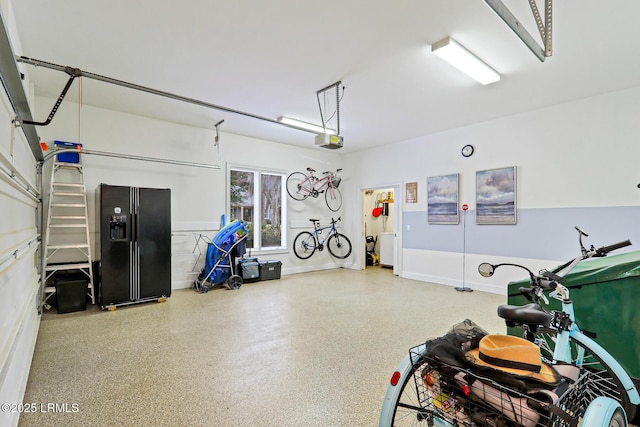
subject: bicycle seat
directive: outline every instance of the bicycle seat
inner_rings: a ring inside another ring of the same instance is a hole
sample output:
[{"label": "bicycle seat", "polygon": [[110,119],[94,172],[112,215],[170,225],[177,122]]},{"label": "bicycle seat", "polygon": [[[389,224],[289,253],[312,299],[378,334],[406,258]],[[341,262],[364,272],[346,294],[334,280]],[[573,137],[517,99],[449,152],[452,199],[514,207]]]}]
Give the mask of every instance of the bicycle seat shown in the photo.
[{"label": "bicycle seat", "polygon": [[316,172],[313,168],[309,167],[307,167],[307,171],[312,173],[315,172]]},{"label": "bicycle seat", "polygon": [[548,327],[553,319],[553,315],[544,311],[541,305],[536,303],[530,303],[523,306],[509,305],[502,305],[498,306],[497,311],[498,316],[508,321],[511,321],[519,324],[541,326]]},{"label": "bicycle seat", "polygon": [[313,222],[313,223],[321,221],[318,219],[309,219],[309,221]]}]

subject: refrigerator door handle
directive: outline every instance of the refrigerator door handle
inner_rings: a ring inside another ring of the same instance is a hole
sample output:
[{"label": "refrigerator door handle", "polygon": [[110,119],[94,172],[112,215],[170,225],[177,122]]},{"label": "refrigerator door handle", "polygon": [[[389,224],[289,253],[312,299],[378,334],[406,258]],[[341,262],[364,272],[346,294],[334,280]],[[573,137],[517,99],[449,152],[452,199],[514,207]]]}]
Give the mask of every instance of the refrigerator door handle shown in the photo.
[{"label": "refrigerator door handle", "polygon": [[136,271],[135,262],[135,254],[136,250],[134,242],[130,240],[129,245],[130,246],[129,253],[129,259],[130,257],[129,263],[130,267],[129,272],[129,295],[131,300],[135,299],[134,289],[135,287],[135,269]]},{"label": "refrigerator door handle", "polygon": [[135,294],[136,300],[140,300],[140,250],[138,242],[135,243],[136,251],[136,265],[135,272],[136,270],[135,290]]},{"label": "refrigerator door handle", "polygon": [[131,213],[132,235],[132,241],[138,241],[139,219],[139,188],[135,187],[131,189]]}]

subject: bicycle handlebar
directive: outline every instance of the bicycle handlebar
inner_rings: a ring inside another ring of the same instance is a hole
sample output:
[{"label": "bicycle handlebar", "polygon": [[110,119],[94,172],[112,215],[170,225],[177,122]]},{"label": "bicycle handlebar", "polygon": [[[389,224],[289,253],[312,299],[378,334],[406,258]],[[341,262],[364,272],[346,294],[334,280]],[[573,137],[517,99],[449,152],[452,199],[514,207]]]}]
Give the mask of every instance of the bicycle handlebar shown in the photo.
[{"label": "bicycle handlebar", "polygon": [[[629,238],[627,240],[610,245],[604,246],[598,249],[592,249],[589,251],[583,251],[583,254],[573,260],[566,263],[554,271],[542,270],[539,275],[535,280],[532,280],[532,284],[537,284],[540,288],[548,290],[551,289],[556,289],[558,285],[563,283],[566,281],[565,277],[580,261],[592,257],[604,257],[608,253],[621,248],[631,245]],[[563,276],[556,274],[557,272],[562,270],[567,267],[569,267],[569,271],[565,272]],[[519,291],[529,299],[530,297],[527,293],[526,289],[520,288]],[[582,236],[587,234],[577,227],[576,228]],[[529,292],[529,294],[534,293],[536,292]]]},{"label": "bicycle handlebar", "polygon": [[605,255],[608,253],[621,248],[632,245],[629,239],[626,240],[615,244],[604,246],[596,250],[597,255]]},{"label": "bicycle handlebar", "polygon": [[[536,275],[530,270],[524,266],[518,264],[508,263],[503,263],[495,265],[484,263],[480,264],[479,269],[480,274],[485,277],[491,277],[495,269],[501,266],[508,265],[518,267],[528,271],[530,278],[531,287],[520,287],[518,291],[530,301],[542,299],[547,303],[542,290],[557,290],[563,288],[562,284],[566,281],[565,277],[577,264],[586,259],[593,257],[603,257],[615,250],[631,245],[630,239],[610,245],[603,246],[597,249],[592,245],[590,249],[586,250],[583,245],[581,237],[589,235],[577,227],[575,227],[579,234],[579,238],[581,250],[581,255],[552,270],[554,271],[542,270]],[[563,271],[562,275],[556,274]]]},{"label": "bicycle handlebar", "polygon": [[554,289],[557,287],[558,283],[557,281],[553,280],[538,279],[538,283],[542,289]]},{"label": "bicycle handlebar", "polygon": [[565,281],[563,277],[558,275],[551,271],[545,270],[544,270],[540,272],[540,275],[545,278],[549,279],[553,281],[561,282]]},{"label": "bicycle handlebar", "polygon": [[533,302],[534,300],[532,296],[532,295],[536,295],[534,294],[534,290],[530,287],[519,287],[519,292],[524,296],[525,296],[528,301]]},{"label": "bicycle handlebar", "polygon": [[[341,221],[341,217],[339,217],[336,219],[335,220],[332,216],[331,221],[331,223],[334,224],[340,221]],[[310,219],[308,220],[314,223],[314,224],[317,223],[319,224],[320,223],[320,219]]]},{"label": "bicycle handlebar", "polygon": [[342,168],[337,168],[335,172],[329,171],[324,171],[323,173],[324,175],[331,174],[336,174],[342,171]]}]

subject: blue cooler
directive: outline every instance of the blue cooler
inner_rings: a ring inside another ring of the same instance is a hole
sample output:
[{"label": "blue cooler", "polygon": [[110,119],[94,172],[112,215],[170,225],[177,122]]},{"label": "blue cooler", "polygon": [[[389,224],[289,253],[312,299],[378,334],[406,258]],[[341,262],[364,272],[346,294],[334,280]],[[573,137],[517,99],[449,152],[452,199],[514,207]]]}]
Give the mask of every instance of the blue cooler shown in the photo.
[{"label": "blue cooler", "polygon": [[[65,163],[79,163],[80,153],[68,152],[66,153],[62,153],[57,155],[57,161]],[[59,141],[54,141],[55,146],[62,149],[65,148],[71,148],[82,147],[82,144],[69,142]]]}]

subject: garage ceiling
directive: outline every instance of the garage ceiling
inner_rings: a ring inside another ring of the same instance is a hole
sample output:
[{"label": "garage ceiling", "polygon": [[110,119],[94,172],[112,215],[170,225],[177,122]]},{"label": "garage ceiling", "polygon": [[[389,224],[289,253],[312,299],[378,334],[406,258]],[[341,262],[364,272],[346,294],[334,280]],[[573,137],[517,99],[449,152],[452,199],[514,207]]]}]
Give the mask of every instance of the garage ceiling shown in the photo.
[{"label": "garage ceiling", "polygon": [[[561,0],[553,4],[553,56],[541,63],[482,0],[398,0],[394,1],[332,0],[313,2],[288,0],[256,1],[184,0],[178,3],[161,0],[59,1],[37,0],[12,0],[21,45],[15,54],[63,65],[273,119],[283,115],[315,123],[321,123],[316,91],[339,80],[345,87],[340,116],[346,152],[383,145],[574,100],[640,85],[640,34],[637,26],[640,4],[637,0]],[[211,129],[222,119],[221,131],[314,148],[314,135],[259,120],[180,102],[83,78],[82,103]],[[448,36],[454,38],[502,74],[502,81],[482,87],[431,53],[430,44]],[[68,77],[63,73],[23,64],[35,85],[36,94],[57,98]],[[541,40],[527,0],[503,0],[505,4],[537,40]],[[76,83],[66,101],[78,101]],[[35,120],[44,120],[50,111],[37,111]],[[538,7],[544,12],[543,0],[538,0]]]}]

